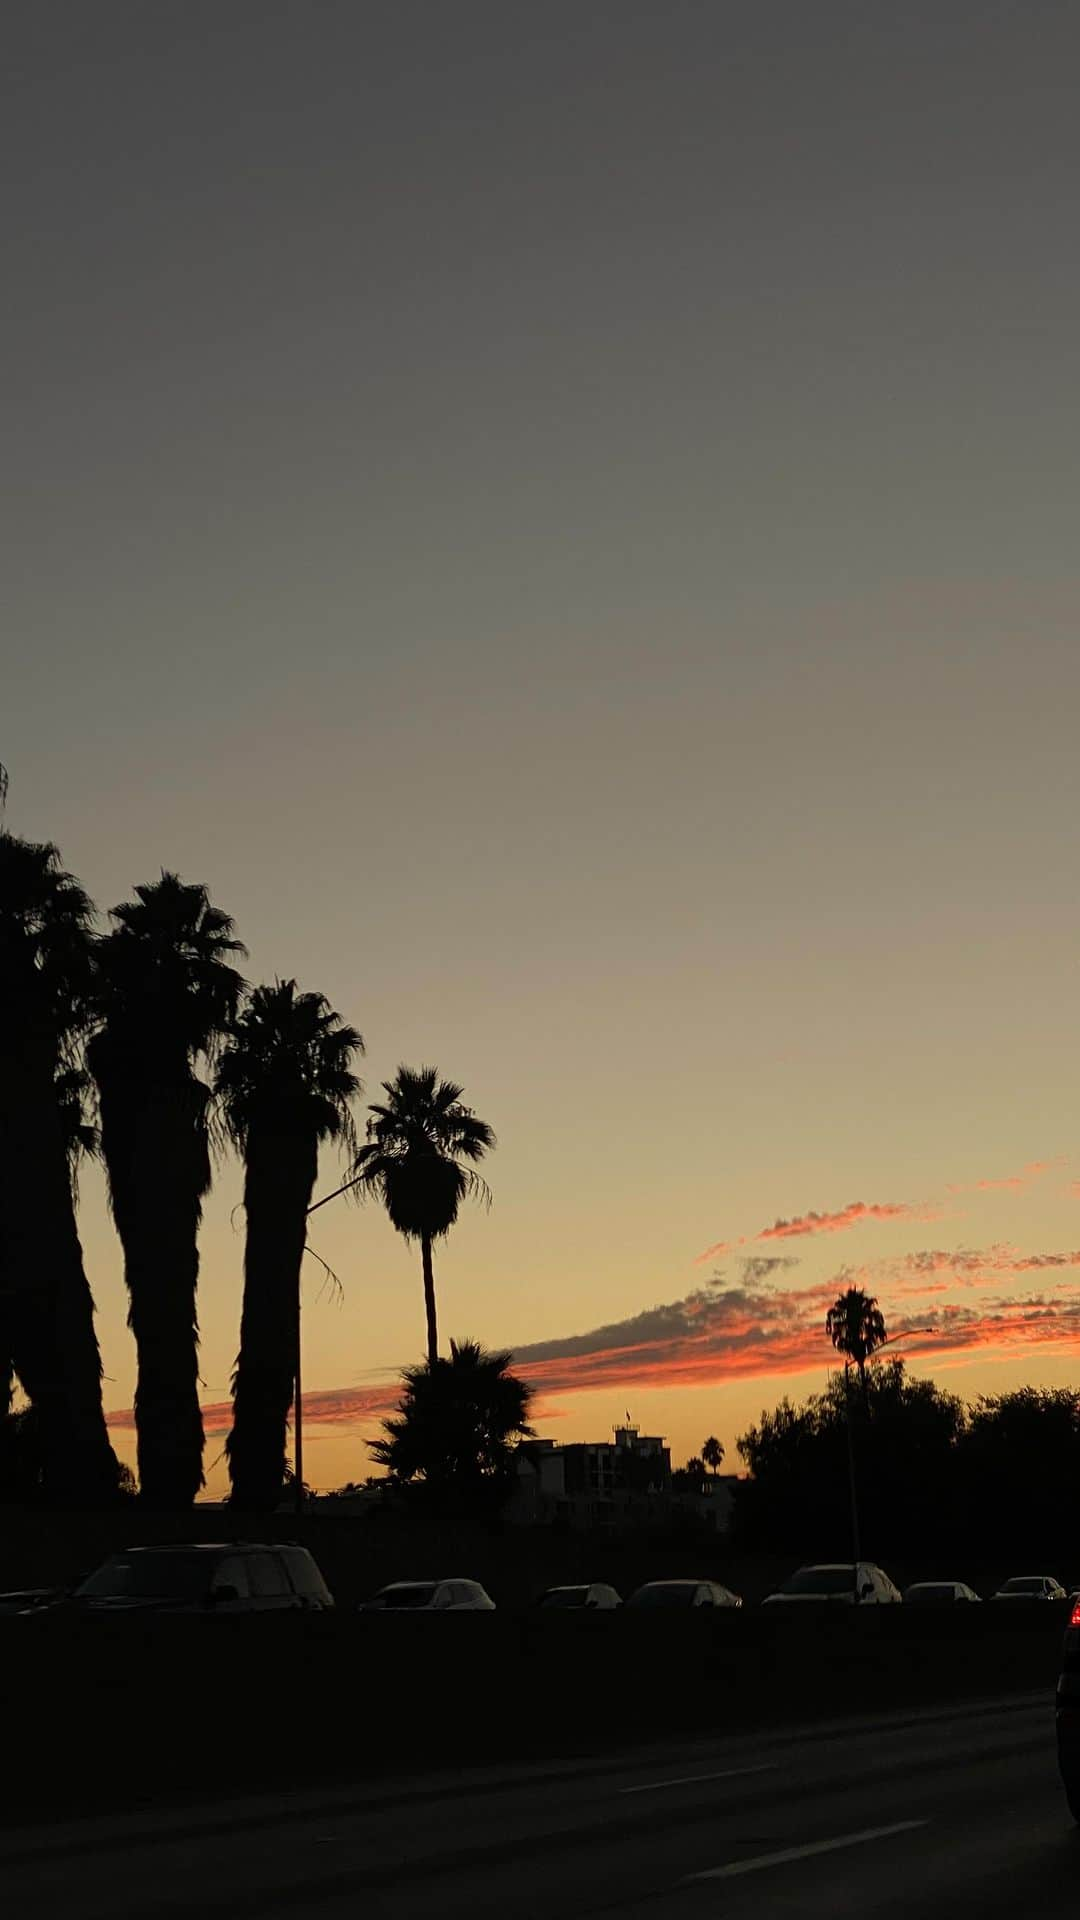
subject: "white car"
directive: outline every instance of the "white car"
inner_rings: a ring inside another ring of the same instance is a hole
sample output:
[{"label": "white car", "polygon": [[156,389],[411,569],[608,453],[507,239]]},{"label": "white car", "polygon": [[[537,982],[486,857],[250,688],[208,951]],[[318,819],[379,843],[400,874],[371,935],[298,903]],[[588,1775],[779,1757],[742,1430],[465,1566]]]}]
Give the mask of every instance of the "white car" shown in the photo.
[{"label": "white car", "polygon": [[742,1598],[716,1582],[687,1580],[653,1581],[640,1587],[630,1596],[626,1605],[636,1610],[657,1609],[737,1608],[742,1606]]},{"label": "white car", "polygon": [[1066,1590],[1057,1580],[1049,1576],[1020,1576],[1007,1579],[992,1597],[996,1601],[1060,1602],[1067,1598]]},{"label": "white car", "polygon": [[621,1596],[613,1587],[604,1583],[592,1583],[588,1585],[559,1586],[548,1589],[541,1597],[537,1605],[546,1611],[565,1610],[613,1610],[622,1606]]},{"label": "white car", "polygon": [[906,1589],[903,1596],[905,1605],[942,1605],[980,1603],[980,1596],[966,1583],[954,1581],[926,1581],[915,1583]]},{"label": "white car", "polygon": [[363,1611],[424,1611],[429,1610],[494,1611],[495,1604],[480,1583],[470,1580],[453,1579],[438,1581],[397,1582],[385,1586],[370,1600],[362,1604]]},{"label": "white car", "polygon": [[902,1601],[902,1594],[881,1568],[872,1563],[861,1561],[857,1563],[820,1563],[800,1568],[777,1590],[765,1598],[763,1605],[857,1605],[897,1604]]}]

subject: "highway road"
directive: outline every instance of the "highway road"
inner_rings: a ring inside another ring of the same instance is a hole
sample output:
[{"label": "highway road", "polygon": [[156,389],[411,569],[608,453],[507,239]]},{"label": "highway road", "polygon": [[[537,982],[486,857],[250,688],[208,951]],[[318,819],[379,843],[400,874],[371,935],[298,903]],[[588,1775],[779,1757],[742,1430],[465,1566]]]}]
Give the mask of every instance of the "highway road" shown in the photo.
[{"label": "highway road", "polygon": [[[225,1705],[218,1730],[202,1737],[203,1777],[223,1783],[218,1800],[0,1833],[0,1876],[7,1913],[92,1920],[174,1920],[313,1915],[325,1920],[514,1915],[517,1920],[568,1920],[611,1913],[628,1920],[865,1916],[1028,1916],[1080,1895],[1080,1832],[1071,1824],[1056,1777],[1051,1699],[1027,1696],[953,1709],[766,1734],[660,1744],[615,1756],[480,1772],[473,1769],[279,1795],[235,1798]],[[431,1739],[452,1763],[453,1735]],[[364,1745],[378,1742],[377,1724],[363,1731]]]}]

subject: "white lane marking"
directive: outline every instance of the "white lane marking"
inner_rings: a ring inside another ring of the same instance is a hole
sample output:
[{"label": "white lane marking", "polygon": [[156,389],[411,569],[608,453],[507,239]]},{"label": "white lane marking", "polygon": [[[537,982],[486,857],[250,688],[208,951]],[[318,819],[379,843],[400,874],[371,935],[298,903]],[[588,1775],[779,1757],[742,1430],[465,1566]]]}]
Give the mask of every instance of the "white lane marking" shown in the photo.
[{"label": "white lane marking", "polygon": [[685,1876],[684,1883],[735,1877],[779,1865],[886,1838],[923,1827],[929,1824],[928,1820],[909,1820],[813,1843],[792,1847]]},{"label": "white lane marking", "polygon": [[632,1795],[705,1782],[747,1776],[776,1770],[777,1763],[764,1763],[669,1779],[621,1788],[617,1791],[622,1795]]}]

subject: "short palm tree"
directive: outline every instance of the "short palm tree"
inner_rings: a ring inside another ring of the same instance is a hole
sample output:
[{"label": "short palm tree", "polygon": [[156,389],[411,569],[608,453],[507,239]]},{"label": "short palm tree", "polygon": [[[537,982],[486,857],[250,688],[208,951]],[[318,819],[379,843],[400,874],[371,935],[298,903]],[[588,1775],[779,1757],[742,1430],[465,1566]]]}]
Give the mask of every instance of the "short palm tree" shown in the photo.
[{"label": "short palm tree", "polygon": [[462,1087],[440,1079],[435,1068],[414,1070],[401,1066],[393,1080],[382,1083],[387,1101],[371,1105],[366,1144],[356,1156],[353,1169],[355,1186],[360,1197],[377,1196],[396,1230],[408,1241],[420,1241],[427,1326],[427,1364],[433,1371],[439,1356],[433,1266],[433,1242],[449,1233],[467,1196],[490,1202],[490,1192],[475,1166],[496,1143],[492,1128],[461,1103]]},{"label": "short palm tree", "polygon": [[190,1506],[202,1483],[203,1426],[198,1397],[197,1317],[198,1234],[204,1198],[211,1184],[208,1120],[209,1090],[194,1071],[200,1059],[212,1055],[235,1014],[243,982],[230,961],[244,952],[228,916],[211,906],[205,889],[165,872],[157,882],[135,888],[135,899],[112,910],[113,927],[98,949],[100,1028],[89,1043],[88,1060],[99,1091],[102,1144],[113,1215],[122,1244],[138,1362],[135,1412],[141,1497],[149,1504],[172,1510]]},{"label": "short palm tree", "polygon": [[290,980],[256,988],[238,1018],[218,1064],[216,1088],[225,1127],[244,1158],[246,1227],[245,1272],[240,1351],[233,1383],[234,1419],[226,1445],[234,1503],[251,1510],[274,1508],[284,1486],[286,1426],[296,1371],[301,1264],[306,1240],[306,1221],[323,1141],[340,1142],[353,1154],[356,1147],[350,1104],[362,1087],[351,1066],[364,1047],[360,1033],[342,1022],[321,994],[299,992]]},{"label": "short palm tree", "polygon": [[867,1359],[886,1342],[886,1325],[876,1298],[853,1286],[842,1292],[826,1315],[825,1332],[836,1350],[857,1366],[862,1387],[865,1392],[865,1372]]},{"label": "short palm tree", "polygon": [[703,1463],[715,1477],[719,1472],[725,1456],[725,1450],[723,1445],[715,1436],[710,1436],[702,1446],[701,1457]]},{"label": "short palm tree", "polygon": [[505,1492],[513,1481],[514,1443],[533,1434],[527,1420],[533,1390],[510,1370],[512,1355],[505,1351],[490,1351],[474,1341],[450,1342],[450,1357],[404,1371],[404,1391],[396,1416],[384,1422],[384,1438],[369,1443],[374,1458],[400,1483],[419,1481],[432,1488],[460,1493]]},{"label": "short palm tree", "polygon": [[71,1174],[79,1145],[85,1143],[79,1047],[89,1019],[93,986],[92,905],[76,880],[61,867],[57,849],[0,831],[0,1372],[7,1381],[13,1367],[28,1397],[41,1449],[43,1488],[51,1500],[94,1505],[115,1496],[118,1468],[106,1431],[102,1402],[101,1367],[90,1293],[78,1234]]}]

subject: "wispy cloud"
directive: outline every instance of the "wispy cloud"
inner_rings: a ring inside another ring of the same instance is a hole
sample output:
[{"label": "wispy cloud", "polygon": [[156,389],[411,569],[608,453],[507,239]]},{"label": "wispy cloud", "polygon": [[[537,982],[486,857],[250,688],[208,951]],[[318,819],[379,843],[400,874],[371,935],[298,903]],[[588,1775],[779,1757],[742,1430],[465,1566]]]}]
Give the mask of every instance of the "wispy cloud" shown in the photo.
[{"label": "wispy cloud", "polygon": [[753,1235],[714,1243],[697,1256],[695,1264],[700,1265],[714,1259],[723,1258],[737,1249],[748,1245],[795,1238],[842,1233],[866,1223],[908,1219],[926,1222],[940,1218],[940,1209],[932,1203],[876,1202],[853,1201],[834,1211],[813,1210],[787,1218],[782,1217]]},{"label": "wispy cloud", "polygon": [[[915,1217],[918,1210],[904,1203],[867,1203],[855,1201],[835,1212],[811,1212],[788,1219],[778,1219],[773,1225],[762,1230],[756,1237],[762,1241],[810,1235],[833,1234],[849,1230],[865,1221],[879,1221]],[[926,1213],[919,1213],[918,1217],[924,1218]]]}]

